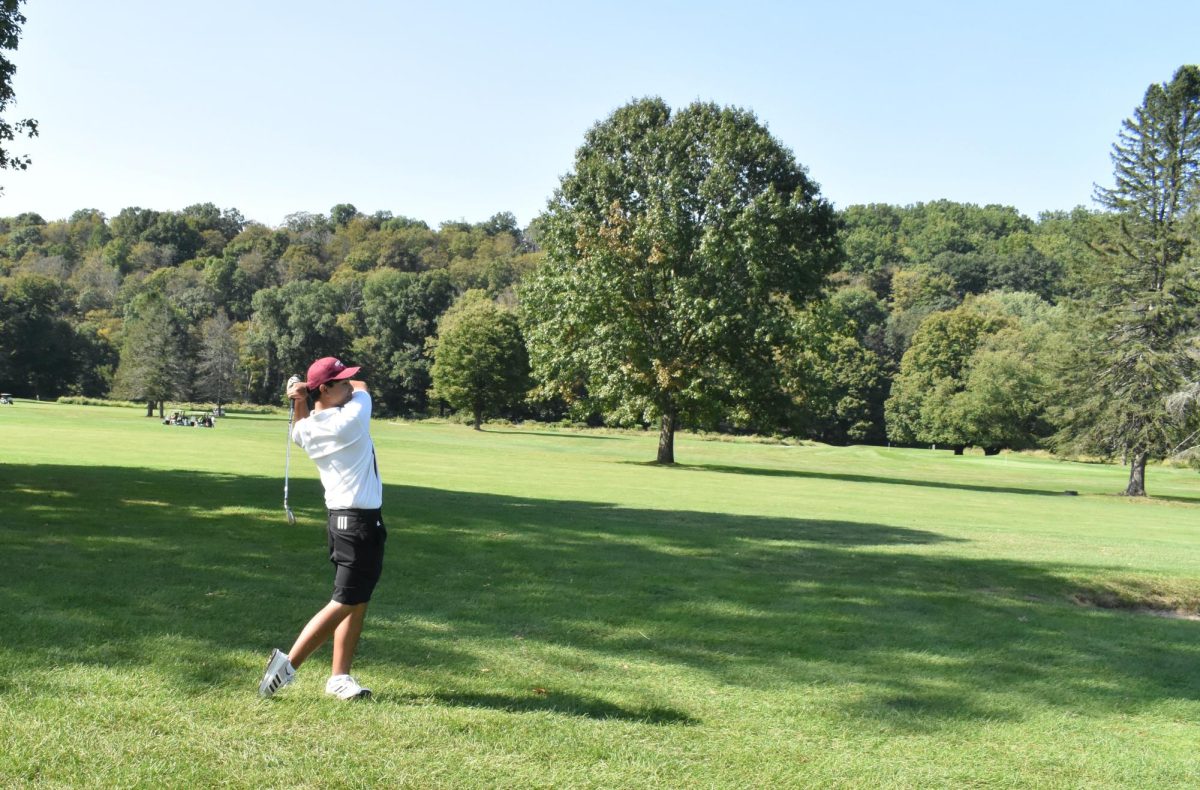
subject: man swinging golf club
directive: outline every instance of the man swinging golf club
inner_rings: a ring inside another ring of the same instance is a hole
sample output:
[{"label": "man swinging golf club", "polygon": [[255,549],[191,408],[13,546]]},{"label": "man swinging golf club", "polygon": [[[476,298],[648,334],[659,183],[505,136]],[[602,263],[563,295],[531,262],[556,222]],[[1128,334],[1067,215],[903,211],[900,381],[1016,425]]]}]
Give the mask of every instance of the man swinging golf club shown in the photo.
[{"label": "man swinging golf club", "polygon": [[[386,533],[381,514],[382,486],[368,425],[373,405],[365,382],[351,379],[361,368],[349,367],[336,358],[327,357],[316,360],[308,369],[306,381],[290,383],[286,394],[293,402],[295,421],[290,438],[316,463],[325,492],[329,555],[336,569],[332,600],[312,617],[287,653],[274,649],[259,687],[260,696],[269,697],[293,680],[296,671],[310,655],[332,636],[333,642],[332,674],[326,685],[326,693],[346,701],[371,695],[349,673],[371,595],[381,574]],[[307,397],[315,398],[310,414]]]}]

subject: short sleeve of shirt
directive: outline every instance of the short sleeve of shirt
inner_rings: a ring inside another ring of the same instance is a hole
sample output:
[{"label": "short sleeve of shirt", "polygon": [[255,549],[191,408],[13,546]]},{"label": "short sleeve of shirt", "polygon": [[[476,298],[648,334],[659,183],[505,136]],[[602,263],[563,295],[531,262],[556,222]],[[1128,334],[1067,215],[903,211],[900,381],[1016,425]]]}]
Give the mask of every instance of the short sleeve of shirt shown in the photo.
[{"label": "short sleeve of shirt", "polygon": [[360,429],[365,432],[369,429],[369,424],[373,406],[371,398],[367,391],[355,391],[350,401],[342,407],[341,414],[343,418],[357,422]]}]

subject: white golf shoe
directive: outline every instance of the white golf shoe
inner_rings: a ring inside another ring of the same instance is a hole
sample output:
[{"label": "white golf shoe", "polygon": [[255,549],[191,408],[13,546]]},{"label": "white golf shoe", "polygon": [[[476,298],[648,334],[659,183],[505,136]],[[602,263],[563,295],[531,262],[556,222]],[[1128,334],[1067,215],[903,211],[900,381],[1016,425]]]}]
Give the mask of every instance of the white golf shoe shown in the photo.
[{"label": "white golf shoe", "polygon": [[363,687],[352,677],[347,674],[331,676],[326,685],[326,694],[345,700],[358,699],[365,699],[371,695],[371,690]]},{"label": "white golf shoe", "polygon": [[270,697],[280,689],[292,682],[296,672],[287,655],[275,648],[269,659],[266,671],[259,686],[259,694],[263,697]]}]

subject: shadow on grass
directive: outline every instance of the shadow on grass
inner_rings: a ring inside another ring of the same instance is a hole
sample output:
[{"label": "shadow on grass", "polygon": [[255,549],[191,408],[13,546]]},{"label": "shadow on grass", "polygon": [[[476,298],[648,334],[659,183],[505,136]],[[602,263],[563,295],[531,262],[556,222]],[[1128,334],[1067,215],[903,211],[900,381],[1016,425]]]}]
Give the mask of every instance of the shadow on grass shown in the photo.
[{"label": "shadow on grass", "polygon": [[[1046,496],[1062,496],[1062,491],[1055,491],[1013,487],[992,486],[929,480],[919,480],[838,473],[825,473],[808,470],[793,470],[710,464],[674,464],[671,468],[687,471],[706,471],[722,473],[837,481],[874,484],[899,485],[992,493],[1020,494]],[[622,462],[635,464],[656,465],[656,462]]]},{"label": "shadow on grass", "polygon": [[[898,731],[937,728],[950,721],[1018,718],[1050,705],[1084,715],[1137,710],[1169,700],[1200,699],[1198,624],[1073,607],[1068,576],[1082,569],[954,555],[954,541],[935,532],[870,523],[623,508],[600,503],[545,500],[392,485],[384,493],[390,534],[387,562],[361,652],[367,666],[417,685],[411,696],[444,704],[516,711],[547,711],[661,724],[694,723],[698,717],[659,684],[653,700],[642,702],[648,680],[612,680],[617,663],[682,672],[693,682],[804,694],[812,686],[846,690],[841,716],[877,720]],[[292,489],[299,525],[286,526],[277,479],[149,469],[7,465],[0,481],[0,546],[4,547],[4,582],[0,589],[0,690],[49,665],[148,666],[186,694],[206,694],[215,686],[252,692],[260,667],[247,668],[245,658],[287,643],[328,596],[331,581],[316,480]],[[499,672],[487,693],[472,693],[486,655],[523,668],[521,678]],[[460,691],[421,693],[419,677],[436,671],[436,689],[461,681]],[[598,699],[594,689],[615,684],[636,699]],[[532,685],[564,690],[530,698]]]},{"label": "shadow on grass", "polygon": [[486,433],[521,435],[574,439],[609,441],[620,441],[622,437],[607,436],[567,432],[541,431],[514,429],[508,429],[492,427],[483,427],[479,431]]},{"label": "shadow on grass", "polygon": [[[546,712],[604,720],[616,720],[659,725],[696,725],[699,721],[685,713],[666,707],[627,708],[601,699],[548,690],[544,695],[512,695],[481,693],[440,693],[402,697],[401,701],[412,704],[431,701],[438,704],[456,707],[484,708],[515,713]],[[389,701],[386,696],[379,701]]]},{"label": "shadow on grass", "polygon": [[[1142,501],[1172,503],[1196,506],[1200,506],[1200,498],[1174,495],[1158,495],[1153,493],[1153,486],[1149,486],[1150,492]],[[1125,498],[1123,494],[1119,492],[1115,493],[1105,492],[1118,497]]]}]

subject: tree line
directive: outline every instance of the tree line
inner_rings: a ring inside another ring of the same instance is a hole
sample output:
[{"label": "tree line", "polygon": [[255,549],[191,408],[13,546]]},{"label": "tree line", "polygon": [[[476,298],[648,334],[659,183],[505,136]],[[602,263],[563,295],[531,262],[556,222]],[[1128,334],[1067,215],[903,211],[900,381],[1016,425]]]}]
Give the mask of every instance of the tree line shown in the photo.
[{"label": "tree line", "polygon": [[[427,413],[438,322],[456,301],[484,296],[504,310],[518,307],[517,287],[547,259],[537,240],[540,224],[521,229],[511,214],[500,213],[483,223],[448,222],[432,229],[422,222],[380,213],[366,215],[344,203],[325,215],[294,214],[276,229],[245,220],[238,211],[201,203],[176,212],[127,208],[111,219],[94,210],[78,210],[67,219],[48,222],[34,213],[0,219],[0,304],[4,354],[0,361],[2,387],[24,397],[52,398],[68,394],[148,400],[188,399],[277,401],[278,380],[303,367],[315,350],[325,349],[370,366],[379,384],[382,413],[409,416]],[[1056,250],[1044,256],[1037,250],[1075,244],[1070,228],[1096,218],[1085,212],[1030,221],[1011,208],[939,202],[906,207],[857,205],[839,213],[846,258],[823,285],[823,296],[795,315],[786,374],[807,389],[795,398],[793,415],[714,415],[703,428],[779,430],[829,441],[885,441],[885,397],[918,325],[934,312],[945,312],[980,293],[1028,293],[1004,247],[1019,246],[1018,262],[1038,260],[1026,273],[1043,281],[1040,295],[1025,300],[1051,308],[1065,287],[1064,276],[1044,277],[1064,259]],[[535,392],[546,415],[600,419],[575,402]],[[1004,283],[988,282],[973,271],[945,266],[963,255],[1006,270]],[[498,405],[502,416],[519,416],[534,403],[517,398]],[[955,241],[929,238],[951,231]],[[617,425],[631,422],[610,414]]]},{"label": "tree line", "polygon": [[1200,237],[1200,80],[1195,67],[1184,67],[1167,83],[1152,85],[1114,144],[1115,185],[1096,190],[1100,207],[1026,217],[1012,207],[936,201],[905,206],[874,204],[835,209],[793,155],[748,111],[700,102],[675,111],[656,98],[631,102],[591,128],[544,212],[524,229],[505,211],[481,222],[450,221],[438,225],[338,203],[327,214],[295,213],[274,229],[207,202],[172,212],[130,207],[111,218],[89,208],[52,222],[32,213],[0,219],[0,388],[26,397],[109,396],[154,403],[170,400],[277,402],[284,379],[319,354],[340,355],[369,369],[381,414],[412,416],[459,408],[476,422],[495,416],[659,428],[659,461],[671,462],[676,428],[771,433],[829,441],[1019,449],[1046,445],[1062,452],[1121,458],[1131,464],[1130,494],[1144,493],[1145,461],[1186,453],[1197,437],[1197,241]]}]

